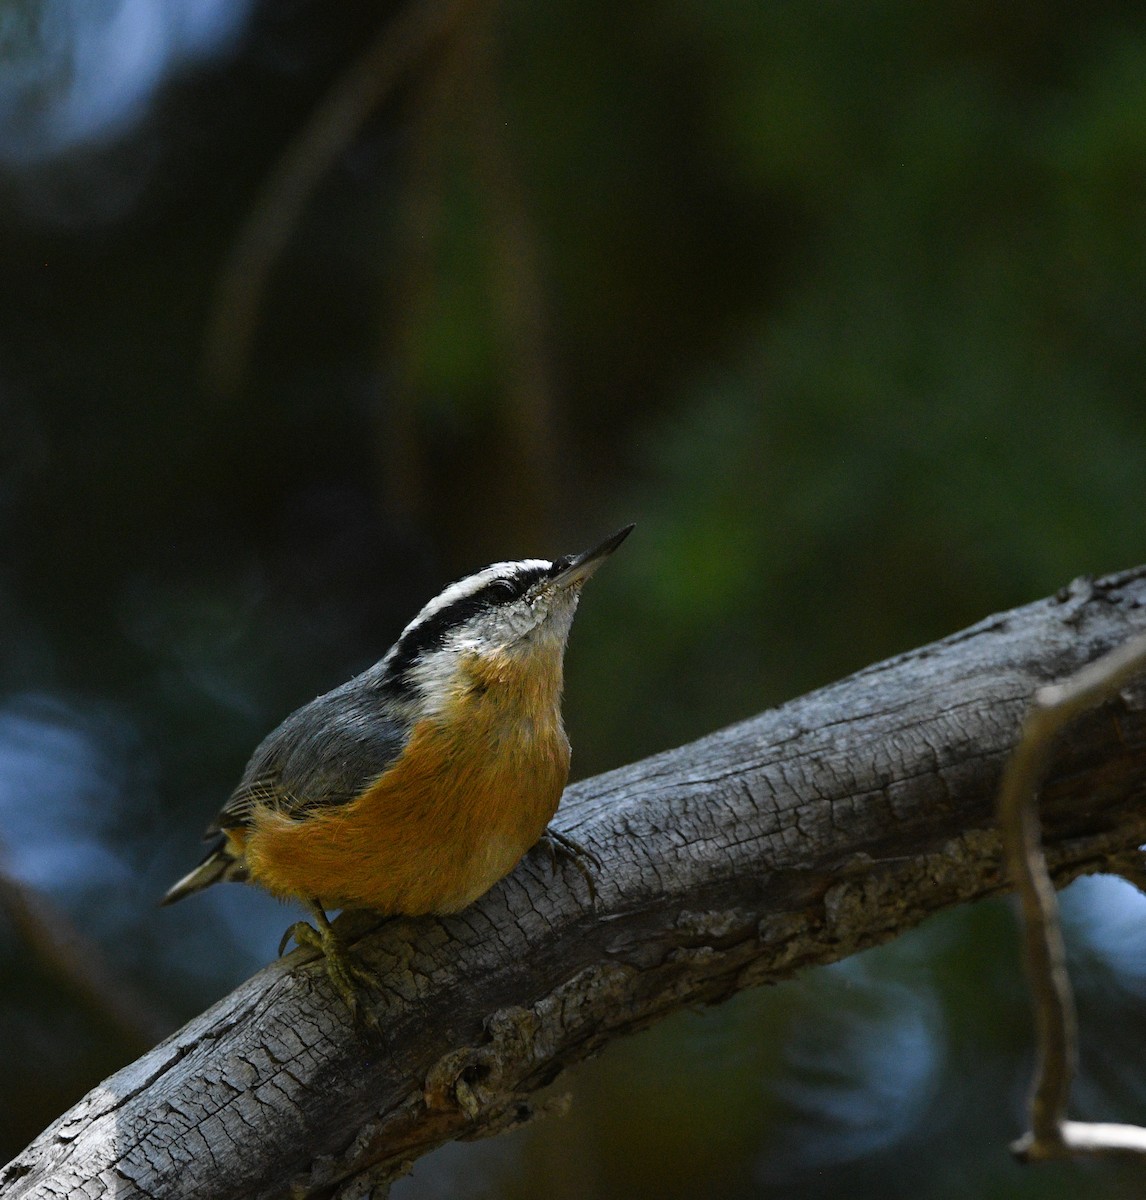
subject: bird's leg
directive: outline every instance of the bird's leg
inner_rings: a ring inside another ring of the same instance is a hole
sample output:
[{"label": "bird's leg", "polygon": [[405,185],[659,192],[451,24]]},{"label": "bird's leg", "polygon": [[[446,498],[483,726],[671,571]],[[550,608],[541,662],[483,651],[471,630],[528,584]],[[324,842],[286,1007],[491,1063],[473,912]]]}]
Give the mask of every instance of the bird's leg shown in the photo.
[{"label": "bird's leg", "polygon": [[314,920],[313,925],[305,921],[296,922],[288,928],[280,942],[279,951],[280,957],[291,939],[298,945],[321,952],[329,979],[350,1010],[355,1020],[363,1020],[371,1029],[378,1030],[376,1019],[369,1008],[363,1010],[360,1006],[359,985],[380,986],[377,976],[361,964],[336,934],[324,909],[317,900],[302,901]]},{"label": "bird's leg", "polygon": [[590,866],[598,871],[602,870],[602,863],[595,853],[570,836],[549,827],[542,836],[539,844],[544,844],[549,856],[551,868],[555,874],[559,862],[570,863],[578,870],[585,882],[588,890],[591,904],[596,907],[596,886]]}]

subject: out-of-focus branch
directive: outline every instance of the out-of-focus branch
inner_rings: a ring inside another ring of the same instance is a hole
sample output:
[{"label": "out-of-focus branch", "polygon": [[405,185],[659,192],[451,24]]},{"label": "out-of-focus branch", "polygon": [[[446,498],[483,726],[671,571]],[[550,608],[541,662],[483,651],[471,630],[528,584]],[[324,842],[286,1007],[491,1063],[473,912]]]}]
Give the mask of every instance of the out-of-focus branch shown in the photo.
[{"label": "out-of-focus branch", "polygon": [[414,525],[428,523],[425,451],[418,432],[419,378],[423,368],[425,314],[438,286],[439,241],[444,224],[444,202],[451,149],[451,135],[470,108],[469,100],[458,95],[460,83],[468,73],[464,66],[480,15],[476,10],[459,17],[455,35],[427,67],[420,87],[408,107],[408,147],[396,218],[395,238],[400,250],[399,262],[387,287],[391,310],[381,351],[385,372],[392,378],[386,404],[376,406],[378,483],[386,510],[398,521]]},{"label": "out-of-focus branch", "polygon": [[114,1030],[128,1052],[142,1053],[170,1031],[171,1024],[155,1013],[154,1009],[112,970],[99,947],[79,932],[70,921],[44,898],[16,880],[3,867],[3,850],[0,846],[0,909],[6,913],[21,940],[42,970],[58,981],[77,998],[85,1010]]},{"label": "out-of-focus branch", "polygon": [[[1043,851],[1036,797],[1058,735],[1082,713],[1118,696],[1131,680],[1146,669],[1146,636],[1139,636],[1082,669],[1062,683],[1039,688],[1025,720],[1018,745],[1006,768],[1000,792],[999,815],[1007,864],[1020,901],[1024,951],[1036,1022],[1038,1060],[1031,1100],[1031,1129],[1012,1145],[1012,1151],[1024,1161],[1128,1153],[1146,1155],[1146,1128],[1126,1125],[1077,1123],[1065,1118],[1076,1061],[1076,1017],[1055,890]],[[1125,856],[1119,873],[1135,881],[1142,877],[1141,856]]]},{"label": "out-of-focus branch", "polygon": [[533,524],[553,519],[557,496],[562,493],[552,370],[549,349],[549,316],[539,240],[515,157],[509,125],[499,93],[495,54],[489,38],[474,56],[471,84],[475,98],[470,126],[474,169],[484,200],[492,252],[490,292],[497,319],[509,441],[506,465],[513,471],[517,508]]},{"label": "out-of-focus branch", "polygon": [[[381,484],[389,512],[410,517],[425,500],[421,479],[428,448],[421,443],[416,416],[427,398],[426,332],[461,278],[477,284],[477,309],[471,308],[465,318],[469,334],[489,343],[490,378],[473,383],[490,388],[483,405],[482,429],[470,432],[480,450],[464,470],[450,470],[451,484],[467,497],[478,487],[510,528],[526,541],[553,523],[563,472],[549,342],[549,319],[542,246],[513,144],[513,115],[503,101],[494,19],[500,15],[495,4],[476,5],[456,23],[452,37],[422,79],[411,109],[407,180],[402,190],[402,224],[397,233],[402,265],[390,287],[386,372],[391,381],[386,404],[378,407]],[[451,218],[472,190],[478,201],[467,220],[466,247],[459,265]],[[454,536],[470,555],[483,543],[485,521],[455,528]]]},{"label": "out-of-focus branch", "polygon": [[406,73],[441,38],[449,34],[456,20],[474,0],[414,0],[395,21],[389,21],[338,81],[284,153],[266,181],[238,237],[223,272],[208,327],[204,356],[204,375],[209,385],[223,395],[237,391],[245,374],[258,313],[269,272],[281,254],[314,190],[338,157],[349,146],[369,116],[385,101]]}]

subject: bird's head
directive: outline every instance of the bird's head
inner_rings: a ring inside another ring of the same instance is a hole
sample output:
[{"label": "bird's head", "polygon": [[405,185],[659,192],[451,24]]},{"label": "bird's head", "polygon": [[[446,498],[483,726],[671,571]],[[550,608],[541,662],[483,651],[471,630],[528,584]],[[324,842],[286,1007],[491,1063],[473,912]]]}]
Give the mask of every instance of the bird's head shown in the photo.
[{"label": "bird's head", "polygon": [[538,670],[555,671],[559,688],[562,656],[583,585],[631,532],[631,524],[589,551],[552,560],[531,559],[493,564],[447,587],[410,622],[381,663],[388,685],[410,699],[434,706],[434,700],[456,687],[459,672],[469,663],[507,662],[518,670],[528,670],[535,662]]}]

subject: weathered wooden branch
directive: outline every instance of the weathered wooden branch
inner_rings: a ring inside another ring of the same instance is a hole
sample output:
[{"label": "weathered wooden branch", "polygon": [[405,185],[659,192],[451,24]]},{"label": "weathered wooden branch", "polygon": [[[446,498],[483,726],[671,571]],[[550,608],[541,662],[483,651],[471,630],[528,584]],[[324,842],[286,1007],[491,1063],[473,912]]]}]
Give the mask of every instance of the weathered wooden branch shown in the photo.
[{"label": "weathered wooden branch", "polygon": [[[353,1027],[316,965],[300,952],[273,964],[162,1044],[94,1090],[0,1173],[5,1198],[88,1196],[179,1198],[377,1196],[410,1161],[448,1139],[493,1134],[530,1118],[536,1093],[570,1064],[684,1006],[717,1002],[746,987],[776,981],[889,939],[940,909],[1004,889],[994,805],[1000,776],[1035,688],[1064,677],[1146,627],[1146,567],[1095,583],[1079,582],[1055,597],[1001,615],[691,744],[574,786],[565,797],[560,822],[604,859],[595,912],[575,870],[553,878],[543,856],[533,855],[483,899],[456,918],[392,921],[355,917],[359,951],[390,983],[376,1005],[384,1040]],[[1129,693],[1072,724],[1055,754],[1042,794],[1044,841],[1056,883],[1110,867],[1146,840],[1146,705]]]}]

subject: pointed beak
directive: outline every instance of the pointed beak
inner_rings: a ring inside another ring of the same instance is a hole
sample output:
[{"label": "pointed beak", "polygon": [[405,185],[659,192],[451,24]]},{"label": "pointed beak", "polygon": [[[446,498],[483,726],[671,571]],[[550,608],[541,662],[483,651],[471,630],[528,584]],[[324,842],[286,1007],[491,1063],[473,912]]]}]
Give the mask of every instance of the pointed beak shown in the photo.
[{"label": "pointed beak", "polygon": [[579,555],[571,557],[551,579],[551,584],[561,588],[566,588],[583,584],[628,536],[635,525],[630,524],[613,535],[597,546]]}]

